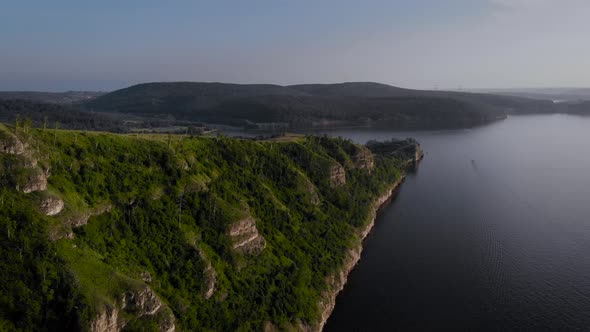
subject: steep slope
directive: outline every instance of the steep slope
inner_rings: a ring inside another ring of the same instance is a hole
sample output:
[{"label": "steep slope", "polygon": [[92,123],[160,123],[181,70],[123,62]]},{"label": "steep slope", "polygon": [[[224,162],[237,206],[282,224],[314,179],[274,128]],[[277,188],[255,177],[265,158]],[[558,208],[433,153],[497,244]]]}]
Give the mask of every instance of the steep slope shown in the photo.
[{"label": "steep slope", "polygon": [[207,330],[318,329],[325,317],[326,307],[340,283],[334,284],[329,280],[348,268],[350,248],[359,248],[363,234],[373,217],[375,202],[403,177],[403,167],[416,159],[417,144],[412,141],[401,142],[389,151],[372,152],[366,148],[341,139],[295,136],[281,140],[261,141],[221,138],[193,138],[181,136],[125,135],[0,126],[0,256],[0,330],[80,330],[103,331],[136,330]]}]

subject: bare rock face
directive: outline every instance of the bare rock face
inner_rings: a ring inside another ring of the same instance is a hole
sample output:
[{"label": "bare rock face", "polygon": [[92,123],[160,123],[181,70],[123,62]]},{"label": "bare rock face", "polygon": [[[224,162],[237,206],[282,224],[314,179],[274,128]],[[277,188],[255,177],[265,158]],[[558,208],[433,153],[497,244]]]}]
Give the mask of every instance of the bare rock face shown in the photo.
[{"label": "bare rock face", "polygon": [[374,167],[374,157],[370,150],[366,147],[362,147],[358,149],[358,150],[352,158],[355,168],[365,170],[371,172]]},{"label": "bare rock face", "polygon": [[0,152],[5,153],[19,155],[25,152],[25,144],[22,143],[16,136],[12,135],[11,135],[6,138],[0,140]]},{"label": "bare rock face", "polygon": [[321,298],[318,304],[321,316],[318,323],[308,328],[313,331],[322,331],[324,326],[335,307],[337,294],[342,291],[347,281],[348,274],[350,273],[360,259],[363,248],[362,242],[373,228],[378,209],[386,202],[391,199],[392,195],[403,179],[403,178],[390,185],[392,186],[376,199],[371,206],[369,214],[369,223],[361,229],[357,230],[359,237],[359,241],[353,248],[349,249],[343,263],[343,266],[337,271],[326,278],[326,283],[329,288],[322,293]]},{"label": "bare rock face", "polygon": [[119,310],[116,308],[106,308],[100,312],[96,318],[92,321],[90,327],[90,331],[95,332],[119,332],[122,327],[119,321]]},{"label": "bare rock face", "polygon": [[152,278],[151,274],[147,271],[145,271],[140,274],[142,280],[147,283],[151,283],[152,282]]},{"label": "bare rock face", "polygon": [[346,182],[346,176],[344,167],[340,164],[336,163],[330,167],[329,174],[329,178],[331,186],[334,188],[344,185]]},{"label": "bare rock face", "polygon": [[258,254],[266,247],[266,241],[258,232],[255,221],[251,216],[249,216],[234,223],[230,226],[229,233],[233,243],[233,249],[244,254]]},{"label": "bare rock face", "polygon": [[134,312],[138,312],[140,316],[145,315],[152,315],[156,313],[162,306],[162,302],[157,296],[148,286],[138,291],[134,292],[127,292],[123,297],[122,304],[122,308]]},{"label": "bare rock face", "polygon": [[80,227],[87,224],[90,217],[97,216],[110,211],[112,209],[112,205],[108,204],[104,204],[95,208],[94,210],[90,211],[83,212],[73,216],[68,219],[68,223],[73,227]]},{"label": "bare rock face", "polygon": [[158,314],[160,331],[167,332],[171,332],[175,331],[175,318],[167,307],[152,289],[147,286],[140,290],[133,292],[127,292],[123,297],[122,306],[125,310],[133,312],[140,316],[148,315],[150,316]]},{"label": "bare rock face", "polygon": [[159,327],[160,331],[165,332],[173,332],[176,330],[175,323],[175,319],[173,315],[172,314],[168,314],[166,318],[160,322]]},{"label": "bare rock face", "polygon": [[206,287],[203,296],[205,299],[209,299],[213,295],[215,291],[216,281],[217,274],[210,261],[202,249],[198,248],[199,255],[205,264],[204,274]]},{"label": "bare rock face", "polygon": [[51,196],[44,198],[41,203],[41,209],[45,215],[49,216],[53,216],[58,214],[63,210],[64,206],[64,201],[61,199],[57,197]]},{"label": "bare rock face", "polygon": [[78,214],[77,214],[71,217],[67,220],[71,227],[80,227],[87,224],[89,217],[90,219],[91,214],[86,212]]},{"label": "bare rock face", "polygon": [[34,169],[33,173],[28,177],[27,182],[23,185],[22,190],[25,193],[29,193],[39,191],[43,191],[47,189],[47,184],[48,174],[39,169]]},{"label": "bare rock face", "polygon": [[129,291],[124,294],[121,301],[120,309],[116,308],[108,307],[100,311],[96,318],[91,322],[90,329],[93,332],[119,332],[124,328],[127,322],[124,315],[120,315],[121,310],[137,315],[139,317],[146,315],[154,315],[158,314],[160,331],[169,332],[175,331],[175,319],[171,312],[162,302],[151,288],[146,286],[138,291]]},{"label": "bare rock face", "polygon": [[312,182],[308,180],[310,179],[306,179],[306,188],[308,192],[310,195],[310,203],[314,205],[319,205],[321,201],[319,196],[315,187]]}]

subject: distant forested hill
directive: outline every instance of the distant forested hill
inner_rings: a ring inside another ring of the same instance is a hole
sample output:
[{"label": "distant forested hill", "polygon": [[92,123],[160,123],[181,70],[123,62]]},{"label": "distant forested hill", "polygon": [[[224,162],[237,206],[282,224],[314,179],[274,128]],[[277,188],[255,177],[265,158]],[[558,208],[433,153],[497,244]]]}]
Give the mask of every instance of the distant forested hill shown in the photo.
[{"label": "distant forested hill", "polygon": [[[333,84],[311,84],[284,86],[265,84],[239,84],[184,82],[157,82],[141,84],[77,102],[69,104],[68,114],[82,121],[81,125],[68,127],[76,129],[106,130],[96,126],[89,127],[83,112],[89,112],[96,121],[116,121],[129,123],[129,119],[144,124],[151,121],[160,122],[204,122],[262,129],[277,128],[293,130],[314,128],[351,126],[378,127],[397,129],[425,129],[475,126],[500,119],[512,114],[559,113],[590,114],[584,103],[571,103],[557,105],[550,100],[532,99],[514,96],[461,92],[406,89],[373,82],[353,82]],[[53,109],[52,114],[66,114],[60,110]],[[36,105],[44,110],[52,107]],[[96,114],[110,114],[105,117]],[[0,118],[11,122],[7,117]]]},{"label": "distant forested hill", "polygon": [[253,84],[249,85],[217,83],[180,82],[162,82],[158,83],[144,83],[115,91],[90,101],[86,103],[87,108],[98,110],[113,112],[148,114],[184,114],[196,110],[208,108],[229,100],[248,97],[273,95],[280,96],[284,95],[293,96],[307,95],[306,93],[286,87],[267,84]]},{"label": "distant forested hill", "polygon": [[0,122],[15,123],[16,119],[24,120],[26,119],[31,120],[33,126],[38,127],[46,127],[53,128],[57,126],[66,129],[91,130],[98,130],[118,132],[124,131],[123,122],[118,115],[105,113],[94,113],[80,110],[71,105],[64,105],[53,103],[46,103],[20,99],[0,99]]},{"label": "distant forested hill", "polygon": [[0,91],[0,99],[21,99],[40,102],[62,104],[68,104],[92,99],[104,94],[103,92],[85,91],[50,92],[26,91]]},{"label": "distant forested hill", "polygon": [[291,128],[306,128],[320,126],[355,125],[379,125],[393,128],[420,127],[459,127],[480,124],[504,117],[507,113],[549,112],[552,102],[513,97],[440,91],[426,91],[405,89],[377,83],[361,82],[334,84],[316,84],[287,86],[269,85],[242,85],[236,84],[179,82],[175,83],[147,83],[116,91],[86,102],[84,106],[95,111],[129,113],[145,116],[161,116],[170,115],[177,118],[237,125],[253,125],[272,122],[284,123]]},{"label": "distant forested hill", "polygon": [[33,127],[42,128],[55,128],[79,130],[102,131],[121,133],[132,131],[138,128],[144,130],[148,130],[156,128],[170,128],[176,126],[201,126],[201,124],[152,117],[140,117],[133,114],[126,114],[99,112],[89,111],[81,108],[77,105],[67,104],[46,103],[20,99],[0,99],[0,122],[11,123],[18,121],[30,121]]},{"label": "distant forested hill", "polygon": [[497,95],[485,93],[473,93],[449,91],[429,90],[415,90],[396,87],[384,84],[369,82],[351,82],[347,83],[325,84],[309,84],[288,86],[291,88],[314,95],[341,97],[428,97],[449,98],[497,108],[508,114],[527,113],[544,113],[553,111],[553,103],[549,100],[535,100],[517,96]]}]

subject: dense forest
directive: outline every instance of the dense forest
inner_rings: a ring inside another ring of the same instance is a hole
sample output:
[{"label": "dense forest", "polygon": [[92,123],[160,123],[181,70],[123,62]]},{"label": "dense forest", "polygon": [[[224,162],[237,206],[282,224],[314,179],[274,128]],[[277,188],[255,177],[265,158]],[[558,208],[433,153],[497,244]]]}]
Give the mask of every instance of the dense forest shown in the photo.
[{"label": "dense forest", "polygon": [[[356,82],[333,84],[311,84],[284,86],[265,84],[242,84],[178,82],[140,84],[106,94],[78,92],[64,93],[65,97],[58,94],[15,92],[0,93],[0,121],[12,123],[18,118],[30,118],[35,126],[55,127],[56,123],[62,128],[66,129],[110,131],[119,133],[137,131],[168,132],[186,132],[188,128],[226,125],[264,131],[307,130],[317,128],[352,127],[365,127],[395,129],[434,129],[471,127],[502,119],[509,115],[528,114],[566,113],[584,115],[590,112],[584,101],[572,101],[565,103],[555,103],[550,100],[531,99],[515,96],[445,91],[412,90],[371,82]],[[66,102],[60,101],[62,97],[74,101]]]},{"label": "dense forest", "polygon": [[0,125],[0,256],[0,330],[21,331],[97,331],[122,329],[131,331],[216,330],[280,330],[315,326],[319,318],[318,303],[327,287],[327,278],[341,268],[348,249],[360,240],[357,230],[369,222],[372,202],[402,176],[404,164],[416,157],[415,141],[389,142],[373,151],[344,139],[308,136],[292,136],[263,140],[178,135],[116,134],[31,127],[31,121],[22,119],[11,125]]},{"label": "dense forest", "polygon": [[71,104],[89,100],[104,94],[104,92],[84,91],[49,92],[31,91],[0,91],[0,99],[19,99],[32,101],[45,103],[66,104]]},{"label": "dense forest", "polygon": [[433,128],[466,127],[487,123],[504,117],[508,114],[549,113],[558,111],[550,100],[536,100],[512,96],[504,96],[480,93],[416,90],[406,89],[370,82],[356,82],[336,84],[316,84],[285,86],[186,82],[169,82],[165,83],[145,83],[112,92],[86,102],[83,107],[97,111],[134,114],[144,116],[161,116],[171,115],[176,118],[243,126],[260,126],[266,123],[279,123],[291,129],[306,129],[315,127],[354,126],[378,126],[388,128]]},{"label": "dense forest", "polygon": [[170,117],[161,118],[153,117],[141,117],[131,114],[104,113],[85,110],[76,105],[68,105],[39,102],[23,99],[0,99],[0,121],[13,124],[21,120],[30,122],[30,126],[41,128],[49,128],[114,132],[119,133],[125,133],[139,130],[143,131],[160,130],[164,128],[170,128],[183,127],[182,133],[187,132],[186,128],[195,127],[204,127],[204,124],[192,121],[180,121]]}]

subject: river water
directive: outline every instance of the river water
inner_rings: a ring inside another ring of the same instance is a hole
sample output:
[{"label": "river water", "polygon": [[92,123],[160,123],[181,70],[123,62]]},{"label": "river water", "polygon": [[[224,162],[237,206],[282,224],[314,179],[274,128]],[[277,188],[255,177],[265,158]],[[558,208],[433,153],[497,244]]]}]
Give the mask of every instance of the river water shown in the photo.
[{"label": "river water", "polygon": [[330,131],[330,135],[347,137],[361,143],[374,139],[415,137],[421,143],[426,155],[415,173],[410,173],[391,204],[381,210],[372,233],[367,237],[361,261],[349,276],[348,284],[338,298],[336,307],[324,331],[334,331],[513,330],[590,330],[590,118],[561,115],[512,117],[487,126],[465,130],[415,132],[398,132],[351,130]]}]

